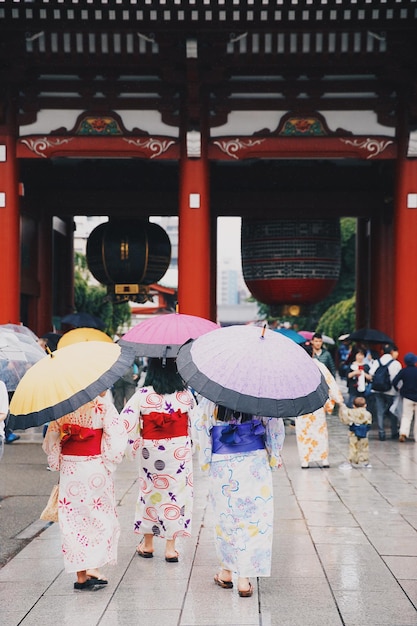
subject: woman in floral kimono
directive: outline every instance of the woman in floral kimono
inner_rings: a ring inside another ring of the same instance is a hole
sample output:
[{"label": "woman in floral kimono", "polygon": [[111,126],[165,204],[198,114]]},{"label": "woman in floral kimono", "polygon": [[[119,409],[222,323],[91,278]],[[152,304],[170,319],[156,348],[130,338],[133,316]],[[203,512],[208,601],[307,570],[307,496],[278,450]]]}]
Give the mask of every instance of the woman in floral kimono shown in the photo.
[{"label": "woman in floral kimono", "polygon": [[190,420],[195,402],[193,396],[177,372],[175,359],[163,359],[153,358],[148,361],[147,374],[144,383],[129,400],[121,413],[128,433],[127,455],[131,458],[139,457],[139,494],[136,506],[134,532],[144,537],[137,548],[138,555],[143,558],[152,558],[154,550],[154,536],[165,539],[165,561],[172,563],[178,562],[179,554],[175,547],[175,542],[178,537],[186,537],[191,535],[193,496],[193,486],[192,447],[190,435]]},{"label": "woman in floral kimono", "polygon": [[112,474],[123,458],[127,441],[127,434],[122,420],[113,404],[109,400],[105,393],[73,412],[49,424],[43,444],[43,448],[48,457],[48,463],[51,470],[60,472],[58,517],[62,540],[62,549],[66,572],[77,572],[77,580],[73,587],[78,590],[93,590],[101,587],[108,582],[100,573],[98,569],[106,564],[116,564],[118,543],[120,533]]},{"label": "woman in floral kimono", "polygon": [[[296,417],[295,422],[297,445],[301,468],[305,469],[309,467],[309,463],[318,462],[325,468],[329,468],[329,444],[326,414],[332,414],[335,404],[343,403],[343,396],[335,379],[328,368],[316,358],[312,359],[322,373],[325,379],[329,389],[329,396],[328,400],[324,406],[313,413]],[[305,346],[306,351],[312,356],[312,351],[309,350],[310,346]]]},{"label": "woman in floral kimono", "polygon": [[275,470],[281,466],[281,452],[285,436],[283,420],[275,418],[255,417],[245,414],[239,414],[218,406],[206,399],[202,399],[198,406],[198,416],[193,425],[193,439],[198,450],[201,469],[210,475],[210,498],[215,516],[215,527],[214,532],[217,557],[221,568],[214,578],[215,583],[225,589],[233,588],[232,575],[236,574],[239,597],[250,597],[254,591],[249,577],[269,577],[271,572],[273,528],[273,491],[271,470]]}]

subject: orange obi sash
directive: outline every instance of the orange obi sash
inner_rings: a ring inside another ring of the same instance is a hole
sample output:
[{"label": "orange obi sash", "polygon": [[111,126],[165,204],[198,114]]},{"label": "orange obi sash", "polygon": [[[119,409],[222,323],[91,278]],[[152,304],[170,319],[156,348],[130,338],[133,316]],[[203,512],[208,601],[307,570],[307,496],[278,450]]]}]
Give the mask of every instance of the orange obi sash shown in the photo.
[{"label": "orange obi sash", "polygon": [[68,423],[63,425],[61,429],[61,451],[63,455],[88,456],[92,456],[101,454],[101,442],[103,431],[103,429],[95,429],[82,427],[76,424],[72,424]]},{"label": "orange obi sash", "polygon": [[150,439],[154,440],[184,436],[188,435],[188,413],[182,413],[180,409],[175,412],[170,413],[152,412],[142,416],[143,422],[142,430],[141,434],[144,439]]}]

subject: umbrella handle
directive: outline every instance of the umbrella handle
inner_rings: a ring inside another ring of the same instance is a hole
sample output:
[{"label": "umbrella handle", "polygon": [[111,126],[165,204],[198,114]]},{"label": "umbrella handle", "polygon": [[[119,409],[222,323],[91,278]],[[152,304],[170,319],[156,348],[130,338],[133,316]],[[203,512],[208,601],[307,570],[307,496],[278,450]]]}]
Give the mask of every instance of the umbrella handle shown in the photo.
[{"label": "umbrella handle", "polygon": [[261,336],[262,339],[264,339],[267,326],[267,324],[264,324]]}]

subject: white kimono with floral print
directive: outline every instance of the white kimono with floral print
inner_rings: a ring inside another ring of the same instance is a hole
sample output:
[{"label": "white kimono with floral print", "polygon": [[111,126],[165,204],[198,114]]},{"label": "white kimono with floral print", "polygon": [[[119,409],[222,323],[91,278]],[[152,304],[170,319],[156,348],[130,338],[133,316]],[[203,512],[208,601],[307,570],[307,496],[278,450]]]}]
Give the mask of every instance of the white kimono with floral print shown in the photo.
[{"label": "white kimono with floral print", "polygon": [[[48,457],[48,463],[52,470],[60,471],[59,490],[59,523],[62,541],[62,549],[66,572],[73,572],[102,567],[106,564],[115,564],[117,560],[117,549],[120,532],[112,474],[123,458],[127,442],[127,433],[122,420],[113,404],[105,397],[98,397],[76,411],[50,423],[42,446]],[[103,429],[100,455],[88,456],[61,455],[60,428],[64,423],[70,423],[93,429]]]},{"label": "white kimono with floral print", "polygon": [[296,417],[295,422],[298,452],[301,465],[313,462],[320,462],[325,465],[329,465],[329,446],[326,413],[331,414],[336,403],[339,404],[343,402],[343,397],[335,379],[327,367],[317,359],[312,359],[324,376],[329,389],[329,398],[324,406],[313,413],[308,414]]}]

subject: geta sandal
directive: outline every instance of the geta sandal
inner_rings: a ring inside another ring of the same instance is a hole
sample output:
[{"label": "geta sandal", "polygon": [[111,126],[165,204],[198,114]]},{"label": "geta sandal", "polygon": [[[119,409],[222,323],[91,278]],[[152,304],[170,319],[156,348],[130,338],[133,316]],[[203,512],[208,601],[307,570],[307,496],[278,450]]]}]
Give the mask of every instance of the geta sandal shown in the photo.
[{"label": "geta sandal", "polygon": [[251,597],[253,593],[253,587],[251,583],[249,581],[249,589],[245,590],[238,590],[238,593],[240,597]]},{"label": "geta sandal", "polygon": [[233,587],[233,582],[231,581],[224,581],[221,579],[220,578],[218,574],[217,573],[214,577],[214,582],[219,586],[224,589],[232,589]]},{"label": "geta sandal", "polygon": [[172,556],[172,557],[165,556],[165,561],[171,563],[177,563],[179,559],[178,560],[179,554],[176,550],[176,556]]}]

